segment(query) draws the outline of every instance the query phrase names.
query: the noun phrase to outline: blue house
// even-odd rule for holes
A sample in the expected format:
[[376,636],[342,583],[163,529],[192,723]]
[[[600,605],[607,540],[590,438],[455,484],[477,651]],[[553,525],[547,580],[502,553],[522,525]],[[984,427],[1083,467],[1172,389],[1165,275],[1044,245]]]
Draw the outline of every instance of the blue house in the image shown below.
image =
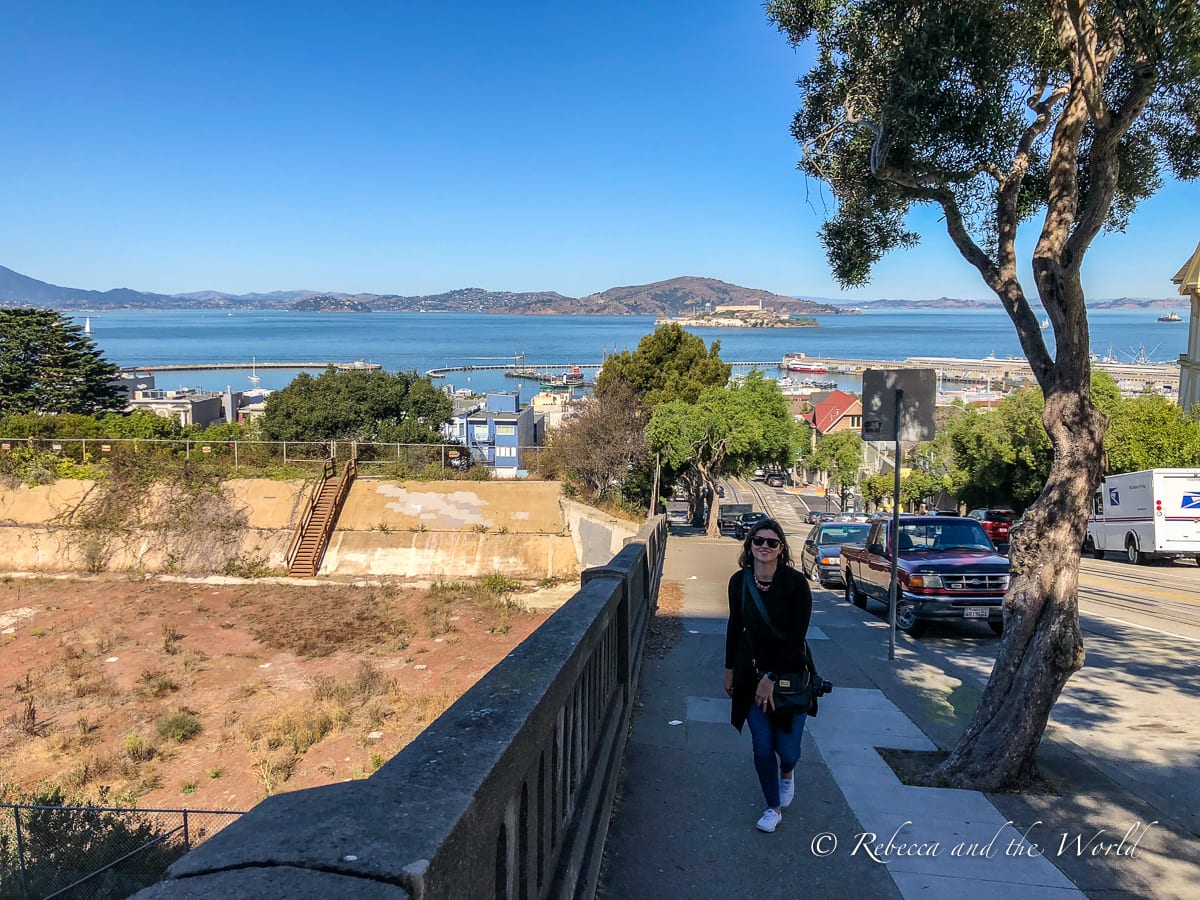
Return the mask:
[[544,418],[530,406],[521,407],[517,392],[487,393],[483,409],[467,414],[465,421],[465,443],[475,457],[495,469],[497,475],[515,476],[527,472],[526,458],[532,449],[542,446],[544,439]]

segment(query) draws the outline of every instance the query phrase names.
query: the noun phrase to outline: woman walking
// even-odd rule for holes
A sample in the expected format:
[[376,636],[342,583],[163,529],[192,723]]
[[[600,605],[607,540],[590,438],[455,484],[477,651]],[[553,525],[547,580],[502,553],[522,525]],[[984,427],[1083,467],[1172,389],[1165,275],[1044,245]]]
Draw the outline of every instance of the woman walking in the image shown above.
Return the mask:
[[728,583],[729,616],[726,639],[724,686],[732,701],[731,723],[741,732],[743,723],[749,723],[755,765],[767,807],[756,824],[760,832],[774,832],[795,795],[794,770],[800,756],[805,713],[790,714],[775,709],[774,694],[777,672],[804,672],[807,663],[806,636],[812,612],[812,598],[806,579],[790,565],[791,556],[784,532],[777,522],[769,518],[756,523],[746,535],[737,570]]

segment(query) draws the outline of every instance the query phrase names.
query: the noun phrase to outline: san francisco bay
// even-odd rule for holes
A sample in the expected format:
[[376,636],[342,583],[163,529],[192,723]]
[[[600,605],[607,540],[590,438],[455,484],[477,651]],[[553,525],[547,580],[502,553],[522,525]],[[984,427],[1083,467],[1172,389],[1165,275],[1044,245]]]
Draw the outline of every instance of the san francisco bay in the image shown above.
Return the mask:
[[[158,388],[248,389],[253,373],[264,388],[283,388],[298,372],[288,369],[253,369],[253,362],[324,361],[377,363],[389,371],[456,366],[502,365],[523,354],[528,364],[596,364],[613,352],[635,349],[641,338],[655,329],[653,318],[642,316],[526,316],[473,313],[394,313],[340,314],[269,311],[126,311],[72,314],[76,321],[90,320],[91,337],[109,360],[125,367],[241,362],[245,370],[165,372],[156,378]],[[720,341],[721,358],[730,361],[778,361],[787,353],[846,358],[901,359],[912,356],[1001,357],[1022,355],[1012,323],[1002,311],[907,310],[820,317],[818,328],[689,328],[707,342]],[[1187,304],[1180,298],[1184,323],[1158,323],[1156,310],[1091,311],[1091,347],[1096,354],[1129,361],[1140,352],[1154,361],[1173,362],[1187,349]],[[501,372],[474,371],[454,374],[447,380],[457,388],[520,390],[524,400],[539,390],[537,384],[505,378]],[[1053,352],[1051,330],[1044,332]],[[855,380],[838,378],[852,388]]]

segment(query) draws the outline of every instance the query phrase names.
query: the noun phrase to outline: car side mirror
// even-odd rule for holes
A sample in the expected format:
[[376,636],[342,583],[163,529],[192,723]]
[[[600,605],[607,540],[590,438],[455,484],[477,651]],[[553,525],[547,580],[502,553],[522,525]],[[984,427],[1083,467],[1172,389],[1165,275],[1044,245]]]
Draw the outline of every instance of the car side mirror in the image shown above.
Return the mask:
[[814,541],[810,538],[805,540],[804,544],[806,547],[810,547],[814,546]]

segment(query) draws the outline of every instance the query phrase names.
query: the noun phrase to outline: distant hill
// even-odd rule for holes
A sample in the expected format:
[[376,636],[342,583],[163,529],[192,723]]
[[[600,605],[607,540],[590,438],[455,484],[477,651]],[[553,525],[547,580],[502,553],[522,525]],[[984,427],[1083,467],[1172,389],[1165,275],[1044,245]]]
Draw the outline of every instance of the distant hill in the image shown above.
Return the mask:
[[[722,306],[759,306],[783,315],[847,314],[854,309],[940,309],[963,310],[997,308],[998,301],[943,298],[932,300],[881,299],[868,301],[825,300],[776,294],[704,277],[685,276],[644,285],[616,287],[578,299],[552,291],[530,292],[491,291],[481,288],[464,288],[433,295],[413,296],[292,290],[237,295],[213,290],[167,295],[122,288],[102,291],[65,287],[43,282],[0,265],[0,306],[36,305],[68,310],[145,309],[282,309],[331,312],[407,311],[486,312],[537,315],[638,315],[679,317],[699,315]],[[1090,309],[1144,309],[1187,310],[1189,299],[1179,296],[1161,299],[1125,298],[1089,301]]]
[[883,299],[863,302],[857,305],[861,310],[941,309],[946,310],[995,309],[1000,307],[999,300],[987,301],[943,297],[931,300]]
[[757,306],[783,314],[836,314],[843,311],[836,307],[731,284],[709,278],[685,276],[645,285],[616,287],[575,300],[560,302],[543,301],[530,303],[515,312],[530,313],[565,313],[595,315],[650,315],[687,316],[728,305]]

